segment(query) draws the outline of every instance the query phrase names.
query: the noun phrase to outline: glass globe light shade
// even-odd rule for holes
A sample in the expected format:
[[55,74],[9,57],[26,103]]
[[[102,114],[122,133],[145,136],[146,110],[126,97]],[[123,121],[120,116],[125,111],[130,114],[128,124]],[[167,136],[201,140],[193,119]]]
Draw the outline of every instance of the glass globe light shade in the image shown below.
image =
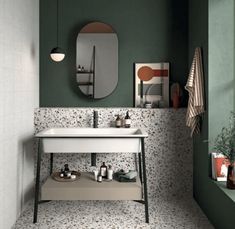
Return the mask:
[[53,61],[58,62],[62,61],[64,59],[65,55],[62,49],[58,47],[54,48],[51,50],[50,56]]

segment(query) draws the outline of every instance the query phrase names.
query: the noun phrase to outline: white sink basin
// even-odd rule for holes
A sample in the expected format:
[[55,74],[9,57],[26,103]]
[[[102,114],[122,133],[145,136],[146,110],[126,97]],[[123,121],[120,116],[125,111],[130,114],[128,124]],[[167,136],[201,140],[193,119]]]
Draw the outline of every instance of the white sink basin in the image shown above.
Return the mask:
[[94,152],[98,153],[109,152],[140,152],[140,139],[148,136],[147,133],[137,128],[51,128],[42,131],[34,136],[42,138],[43,151],[47,153],[61,153],[59,152],[68,153],[89,153]]
[[42,131],[37,134],[36,133],[36,137],[147,137],[147,133],[137,128],[51,128]]

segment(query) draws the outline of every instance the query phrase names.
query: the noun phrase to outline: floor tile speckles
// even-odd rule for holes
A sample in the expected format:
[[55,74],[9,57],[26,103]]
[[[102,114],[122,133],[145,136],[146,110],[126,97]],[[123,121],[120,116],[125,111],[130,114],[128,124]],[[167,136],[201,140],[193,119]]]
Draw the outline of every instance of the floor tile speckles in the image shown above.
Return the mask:
[[163,200],[149,199],[150,224],[145,223],[144,207],[142,204],[130,201],[53,201],[39,205],[38,223],[34,224],[32,223],[33,211],[33,205],[30,205],[23,213],[17,221],[13,229],[71,229],[151,229],[160,229],[164,228],[169,229],[211,229],[213,228],[198,206],[191,197],[186,197],[188,198],[180,199]]

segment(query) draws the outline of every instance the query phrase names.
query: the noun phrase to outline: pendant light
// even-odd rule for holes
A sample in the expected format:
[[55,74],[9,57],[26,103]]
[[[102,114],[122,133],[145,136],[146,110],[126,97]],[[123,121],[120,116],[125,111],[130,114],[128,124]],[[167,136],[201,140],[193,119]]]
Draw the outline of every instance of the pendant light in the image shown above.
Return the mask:
[[58,62],[62,61],[64,59],[65,55],[65,54],[61,48],[59,47],[58,46],[58,19],[59,19],[58,15],[59,9],[59,5],[58,0],[57,1],[57,46],[51,50],[50,56],[53,61]]

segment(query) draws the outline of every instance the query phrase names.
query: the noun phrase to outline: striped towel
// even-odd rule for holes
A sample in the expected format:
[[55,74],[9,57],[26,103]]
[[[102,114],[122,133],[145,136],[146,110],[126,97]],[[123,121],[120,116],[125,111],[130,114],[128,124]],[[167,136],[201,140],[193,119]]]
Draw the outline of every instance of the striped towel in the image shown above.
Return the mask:
[[191,137],[192,137],[194,133],[200,133],[200,115],[205,112],[204,107],[204,93],[203,76],[202,59],[201,52],[201,48],[197,48],[196,47],[194,56],[193,61],[188,79],[185,89],[189,92],[189,98],[187,111],[186,118],[186,126],[188,126],[191,130]]

